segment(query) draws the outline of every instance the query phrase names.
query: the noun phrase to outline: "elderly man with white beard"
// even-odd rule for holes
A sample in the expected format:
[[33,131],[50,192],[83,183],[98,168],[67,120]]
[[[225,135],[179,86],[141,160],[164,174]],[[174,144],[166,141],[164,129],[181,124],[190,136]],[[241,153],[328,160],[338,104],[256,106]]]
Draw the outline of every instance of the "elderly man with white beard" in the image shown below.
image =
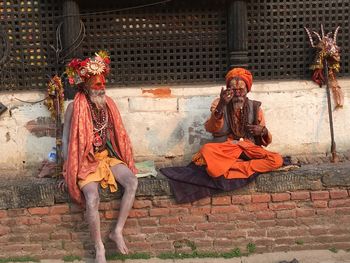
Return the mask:
[[63,173],[69,193],[73,201],[86,208],[86,218],[89,224],[90,233],[95,246],[96,254],[95,262],[102,263],[106,262],[104,245],[101,237],[99,211],[99,196],[98,187],[109,188],[111,192],[117,191],[117,181],[124,187],[124,193],[122,198],[117,222],[115,227],[108,237],[115,242],[118,250],[123,254],[128,254],[128,249],[124,240],[122,232],[130,210],[133,204],[138,183],[130,140],[123,125],[120,114],[114,101],[105,94],[105,78],[109,71],[110,58],[106,52],[101,51],[92,58],[88,58],[84,60],[74,59],[69,63],[66,69],[70,84],[77,84],[78,91],[73,102],[68,105],[64,118],[63,143],[63,150],[64,166]]
[[206,166],[207,173],[212,177],[216,178],[223,176],[227,179],[241,179],[248,178],[256,173],[261,173],[271,171],[277,169],[282,166],[283,162],[282,157],[277,153],[266,150],[261,146],[268,146],[272,141],[272,135],[267,129],[263,112],[261,108],[261,102],[249,99],[246,95],[250,92],[252,85],[252,74],[247,70],[243,68],[235,68],[226,73],[226,88],[221,90],[220,97],[214,100],[211,106],[211,114],[205,125],[205,129],[213,134],[214,142],[205,144],[193,157],[192,160],[197,166]]

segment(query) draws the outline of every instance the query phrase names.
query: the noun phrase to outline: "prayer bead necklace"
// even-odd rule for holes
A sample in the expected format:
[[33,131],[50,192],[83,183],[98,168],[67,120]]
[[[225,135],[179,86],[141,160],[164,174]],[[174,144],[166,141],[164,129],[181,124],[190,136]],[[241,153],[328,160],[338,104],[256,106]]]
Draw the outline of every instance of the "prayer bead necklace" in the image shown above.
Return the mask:
[[92,118],[93,122],[93,131],[94,135],[93,142],[94,150],[95,152],[103,150],[105,147],[107,139],[107,135],[108,121],[109,119],[107,110],[103,109],[97,109],[97,107],[91,101],[87,95],[87,100],[89,105]]

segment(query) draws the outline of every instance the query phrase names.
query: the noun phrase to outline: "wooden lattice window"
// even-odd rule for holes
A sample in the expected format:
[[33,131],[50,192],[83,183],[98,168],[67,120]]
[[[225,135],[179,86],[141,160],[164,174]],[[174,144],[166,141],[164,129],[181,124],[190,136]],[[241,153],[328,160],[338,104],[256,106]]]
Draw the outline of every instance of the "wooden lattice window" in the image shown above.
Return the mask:
[[[82,16],[86,29],[86,38],[82,45],[84,55],[89,57],[94,50],[105,49],[109,50],[111,54],[111,74],[108,80],[116,85],[169,84],[175,83],[180,84],[222,81],[227,67],[227,39],[226,18],[225,1],[189,1],[179,0],[139,9],[125,10],[120,12],[102,13],[95,15]],[[95,11],[114,10],[120,7],[119,1],[108,1],[102,5],[101,2],[81,3],[81,13]]]
[[50,0],[41,1],[37,0],[27,0],[23,1],[10,0],[6,1],[0,1],[0,14],[1,18],[0,33],[0,73],[0,90],[17,90],[36,89],[44,87],[48,79],[55,71],[55,51],[49,46],[55,44],[55,33],[57,25],[54,20],[61,15],[60,5],[60,1]]
[[54,19],[61,15],[60,5],[60,1],[50,0],[41,1],[37,0],[20,0],[22,1],[10,0],[6,1],[0,0],[0,13],[1,17],[0,32],[0,90],[19,90],[36,89],[44,87],[49,76],[54,73],[55,67],[55,52],[49,47],[55,43],[55,35],[56,25]]
[[293,79],[308,78],[310,74],[309,66],[313,59],[314,52],[310,47],[307,37],[303,28],[305,26],[319,32],[321,23],[325,26],[326,32],[330,31],[334,31],[337,26],[341,26],[338,36],[337,42],[341,49],[342,62],[341,65],[341,75],[350,75],[350,69],[349,65],[350,55],[350,36],[349,31],[350,25],[349,21],[350,13],[350,1],[346,0],[266,0],[257,0],[248,2],[248,38],[249,62],[250,68],[253,72],[255,77],[261,79]]

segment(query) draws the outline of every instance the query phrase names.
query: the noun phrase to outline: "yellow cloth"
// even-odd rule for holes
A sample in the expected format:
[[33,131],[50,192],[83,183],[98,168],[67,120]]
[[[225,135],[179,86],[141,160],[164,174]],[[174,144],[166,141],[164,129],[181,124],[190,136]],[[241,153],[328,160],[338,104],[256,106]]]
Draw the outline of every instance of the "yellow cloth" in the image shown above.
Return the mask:
[[117,184],[110,167],[114,166],[118,164],[125,164],[124,162],[118,159],[109,157],[108,154],[108,150],[103,150],[105,151],[95,153],[95,157],[99,162],[98,166],[95,172],[91,173],[87,176],[85,180],[79,180],[78,183],[80,189],[90,182],[100,182],[102,188],[106,188],[109,186],[111,192],[116,192],[117,190]]

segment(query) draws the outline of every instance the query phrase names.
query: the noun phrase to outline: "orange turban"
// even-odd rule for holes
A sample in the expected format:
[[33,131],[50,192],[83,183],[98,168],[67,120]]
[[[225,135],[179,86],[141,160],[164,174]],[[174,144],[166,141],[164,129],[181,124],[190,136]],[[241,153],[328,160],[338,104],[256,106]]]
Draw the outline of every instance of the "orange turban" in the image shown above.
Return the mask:
[[243,68],[234,68],[227,73],[225,78],[226,80],[226,86],[234,77],[238,77],[242,79],[246,84],[249,93],[250,89],[251,91],[252,81],[252,77],[253,79],[251,72]]

